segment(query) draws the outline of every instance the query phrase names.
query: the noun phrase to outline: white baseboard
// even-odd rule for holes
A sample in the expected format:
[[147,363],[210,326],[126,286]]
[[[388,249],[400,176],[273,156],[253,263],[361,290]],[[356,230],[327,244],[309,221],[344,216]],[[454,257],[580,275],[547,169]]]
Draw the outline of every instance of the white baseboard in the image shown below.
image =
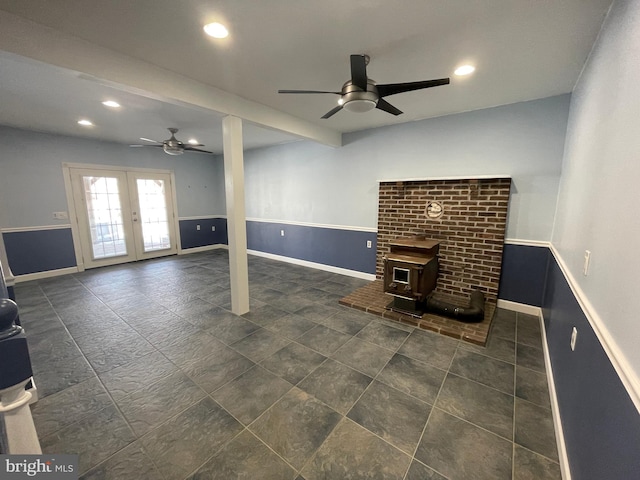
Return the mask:
[[323,264],[287,257],[254,250],[248,250],[247,253],[257,256],[276,260],[284,262],[321,270],[353,277],[372,281],[376,279],[375,274],[370,274],[366,273]]
[[551,245],[549,241],[535,240],[522,239],[512,238],[505,238],[504,242],[505,244],[525,246],[539,247],[550,248]]
[[64,275],[76,273],[79,271],[77,267],[70,267],[61,269],[50,270],[28,274],[20,275],[15,276],[15,282],[18,283],[42,279]]
[[[313,262],[293,258],[264,252],[255,250],[247,250],[248,254],[256,256],[284,262],[316,269],[372,281],[376,279],[375,274],[371,274]],[[209,251],[217,249],[228,249],[228,246],[224,244],[218,244],[179,250],[178,255]]]
[[564,437],[558,401],[555,387],[555,383],[546,336],[546,330],[542,311],[540,308],[538,316],[540,323],[542,338],[543,351],[549,391],[551,407],[557,446],[560,467],[563,480],[571,480],[571,475]]
[[[353,277],[372,281],[376,279],[376,275],[313,262],[252,250],[247,250],[248,254],[272,259],[298,265]],[[65,269],[51,270],[47,271],[15,276],[15,282],[18,283],[75,273],[81,271],[76,267],[70,267]],[[228,246],[224,244],[217,244],[178,250],[178,255],[182,255],[210,251],[220,249],[228,249]]]
[[195,247],[186,249],[181,249],[178,251],[178,255],[196,253],[214,250],[221,249],[227,249],[229,246],[222,244],[215,244],[211,245],[207,245],[199,247]]
[[539,318],[541,330],[544,359],[550,398],[551,407],[559,459],[559,463],[563,480],[571,480],[571,476],[561,420],[550,357],[547,343],[546,332],[542,310],[540,307],[504,300],[498,299],[497,306],[499,308],[535,316]]
[[497,303],[497,307],[508,310],[526,314],[536,316],[541,316],[541,309],[542,308],[526,304],[519,303],[511,301],[498,299]]
[[31,381],[32,387],[27,389],[27,391],[31,393],[31,397],[29,400],[29,405],[35,404],[39,399],[39,395],[38,390],[33,377],[31,377]]

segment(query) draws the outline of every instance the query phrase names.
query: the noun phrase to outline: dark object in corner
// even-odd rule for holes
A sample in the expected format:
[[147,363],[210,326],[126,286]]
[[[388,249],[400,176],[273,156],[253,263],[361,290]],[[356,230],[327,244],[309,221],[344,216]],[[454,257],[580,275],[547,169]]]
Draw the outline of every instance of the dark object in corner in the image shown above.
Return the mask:
[[470,296],[470,302],[468,307],[462,307],[440,300],[435,299],[432,294],[428,296],[425,303],[426,311],[446,316],[465,322],[481,322],[484,318],[484,309],[485,301],[484,294],[479,290],[474,290]]

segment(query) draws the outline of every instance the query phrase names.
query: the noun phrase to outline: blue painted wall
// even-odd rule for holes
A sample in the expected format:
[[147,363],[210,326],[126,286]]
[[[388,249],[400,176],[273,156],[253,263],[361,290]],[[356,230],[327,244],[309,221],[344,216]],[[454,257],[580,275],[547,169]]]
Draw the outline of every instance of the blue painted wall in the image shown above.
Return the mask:
[[[508,244],[504,248],[502,273],[499,294],[500,299],[542,307],[548,347],[569,465],[573,480],[632,479],[640,478],[640,416],[637,410],[572,291],[550,248]],[[575,352],[570,350],[570,340],[573,326],[578,332]]]
[[72,267],[76,267],[76,262],[72,236],[70,227],[61,229],[54,229],[14,232],[6,232],[2,234],[10,267],[14,276]]
[[[249,249],[332,266],[371,274],[375,273],[376,232],[372,232],[304,226],[278,223],[247,221],[247,241]],[[372,248],[366,248],[367,241],[372,241]],[[282,229],[286,235],[281,236]]]
[[[226,219],[222,218],[202,218],[198,219],[179,220],[179,226],[181,241],[181,248],[185,249],[222,244],[228,244]],[[215,230],[211,230],[214,226]],[[198,225],[201,228],[198,230]]]
[[[247,221],[247,240],[249,249],[272,254],[370,274],[375,274],[376,232],[371,232],[287,224]],[[45,230],[4,233],[3,236],[10,266],[14,275],[21,275],[76,266],[71,229],[49,229]],[[222,218],[180,219],[179,224],[182,249],[228,244],[226,219]],[[366,248],[367,241],[371,241],[373,248]],[[279,234],[282,229],[286,232],[284,237]]]
[[[552,256],[548,269],[543,308],[545,313],[546,333],[566,447],[573,480],[634,479],[640,478],[640,416],[572,292],[558,264]],[[575,352],[570,350],[570,336],[574,325],[578,331]]]
[[551,254],[549,248],[540,246],[505,244],[504,248],[499,293],[499,299],[540,307],[543,305],[543,297],[549,259]]

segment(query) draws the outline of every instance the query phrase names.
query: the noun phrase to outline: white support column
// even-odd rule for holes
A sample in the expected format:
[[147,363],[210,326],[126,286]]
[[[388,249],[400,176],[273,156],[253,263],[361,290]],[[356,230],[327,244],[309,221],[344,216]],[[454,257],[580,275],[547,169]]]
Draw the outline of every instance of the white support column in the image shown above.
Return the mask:
[[0,275],[4,273],[4,282],[7,287],[12,287],[15,283],[15,279],[10,269],[3,239],[2,233],[0,230]]
[[4,424],[7,445],[5,445],[8,451],[2,453],[9,454],[41,454],[42,452],[34,424],[29,405],[32,394],[24,389],[29,380],[28,379],[18,384],[0,391],[0,415]]
[[232,116],[228,116],[223,119],[223,138],[225,185],[230,273],[232,308],[234,314],[241,315],[249,311],[248,264],[247,253],[244,179],[242,129],[242,119]]

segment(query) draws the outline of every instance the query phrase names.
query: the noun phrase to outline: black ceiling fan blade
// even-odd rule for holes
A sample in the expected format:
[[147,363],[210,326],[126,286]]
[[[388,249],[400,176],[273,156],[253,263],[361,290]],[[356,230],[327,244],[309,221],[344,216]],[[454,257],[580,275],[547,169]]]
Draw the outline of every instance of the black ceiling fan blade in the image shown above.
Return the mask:
[[367,91],[367,84],[366,61],[366,57],[363,55],[350,55],[351,65],[351,78],[352,84],[356,86],[364,91]]
[[402,114],[403,112],[389,103],[383,99],[379,98],[377,103],[376,108],[397,116],[398,115]]
[[450,78],[442,78],[433,80],[401,83],[376,85],[380,97],[383,97],[400,93],[439,86],[450,84]]
[[331,110],[321,117],[323,119],[328,119],[343,108],[342,105],[338,105],[338,106]]
[[304,90],[278,90],[278,93],[285,94],[336,94],[340,95],[342,93],[340,92],[330,91],[326,91]]
[[186,146],[185,145],[184,150],[189,151],[193,151],[203,153],[207,153],[212,154],[213,152],[200,149],[189,146]]

